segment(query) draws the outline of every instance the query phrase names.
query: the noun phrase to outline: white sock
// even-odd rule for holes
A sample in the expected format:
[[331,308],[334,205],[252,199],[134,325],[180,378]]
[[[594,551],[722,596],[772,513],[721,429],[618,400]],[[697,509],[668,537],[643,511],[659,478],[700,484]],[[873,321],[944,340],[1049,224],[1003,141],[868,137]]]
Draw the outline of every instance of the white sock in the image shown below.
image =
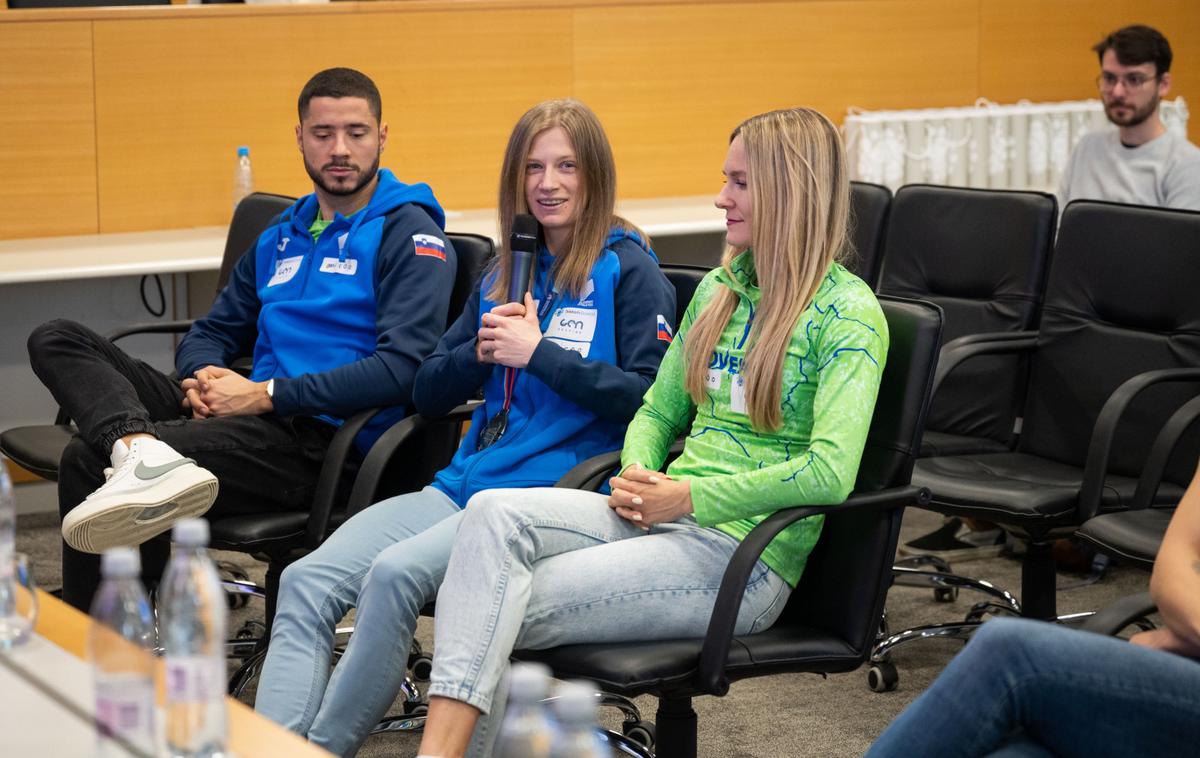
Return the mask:
[[113,444],[110,459],[114,468],[119,467],[120,463],[130,454],[130,448],[122,439],[118,438]]

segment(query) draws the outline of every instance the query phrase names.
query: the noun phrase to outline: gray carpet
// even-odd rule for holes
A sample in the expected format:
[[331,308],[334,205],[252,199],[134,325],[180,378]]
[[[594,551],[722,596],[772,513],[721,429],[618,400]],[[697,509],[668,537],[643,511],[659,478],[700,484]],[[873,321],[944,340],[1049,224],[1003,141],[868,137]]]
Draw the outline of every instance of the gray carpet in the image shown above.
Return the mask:
[[[865,670],[823,678],[813,675],[782,675],[735,683],[726,698],[698,698],[694,704],[700,718],[700,756],[718,758],[779,758],[783,756],[860,756],[885,726],[932,681],[961,644],[934,639],[899,649],[893,657],[902,677],[897,692],[874,694],[866,687]],[[1135,569],[1117,566],[1099,583],[1079,587],[1080,576],[1060,573],[1059,613],[1094,610],[1122,596],[1147,588],[1148,575]],[[31,556],[37,582],[47,589],[61,585],[60,548],[56,517],[49,515],[20,517],[17,547]],[[895,587],[889,595],[888,610],[891,629],[898,630],[918,624],[959,619],[977,599],[964,592],[954,604],[935,603],[929,590]],[[1013,558],[1000,557],[962,564],[962,572],[1015,591],[1019,590],[1019,563]],[[416,755],[417,737],[399,734],[371,738],[359,753],[363,758]],[[940,516],[910,508],[905,517],[902,542],[939,526]],[[237,563],[261,581],[264,568],[245,555],[219,552],[216,557]],[[253,602],[250,607],[233,612],[231,626],[235,629],[246,619],[262,616],[261,606]],[[431,646],[432,621],[422,618],[417,639]],[[652,719],[655,705],[649,697],[638,701],[645,717]],[[618,719],[605,717],[606,724],[615,725]]]

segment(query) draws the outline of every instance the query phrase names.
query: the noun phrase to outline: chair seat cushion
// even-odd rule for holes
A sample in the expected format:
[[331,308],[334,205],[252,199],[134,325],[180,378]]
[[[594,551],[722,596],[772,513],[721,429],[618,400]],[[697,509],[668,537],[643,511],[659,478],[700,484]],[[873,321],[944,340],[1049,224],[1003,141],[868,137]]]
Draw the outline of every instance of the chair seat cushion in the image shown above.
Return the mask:
[[1146,570],[1151,570],[1169,522],[1174,513],[1175,508],[1149,508],[1140,510],[1129,510],[1100,515],[1087,520],[1077,533],[1079,537],[1093,544],[1100,552],[1122,558]]
[[[289,550],[303,546],[309,514],[305,511],[293,511],[235,515],[210,519],[210,543],[213,548],[248,553],[263,551]],[[344,519],[343,514],[336,513],[331,516],[330,530],[337,527]]]
[[988,453],[1009,452],[1009,447],[992,439],[953,434],[926,429],[923,435],[920,453],[920,457],[925,458],[930,457]]
[[[932,494],[930,509],[945,513],[977,517],[1004,524],[1040,526],[1071,525],[1077,515],[1076,508],[1083,475],[1083,469],[1024,453],[1007,452],[1001,453],[938,457],[917,460],[912,479],[913,484],[929,488]],[[1106,479],[1101,498],[1102,511],[1128,507],[1136,489],[1137,479],[1110,474]],[[1182,487],[1164,482],[1157,494],[1161,502],[1177,501],[1182,494]]]
[[63,451],[77,430],[73,425],[39,425],[13,428],[0,434],[0,451],[20,466],[48,480],[57,481],[59,467]]
[[[605,691],[631,696],[649,693],[699,694],[693,683],[703,639],[570,645],[544,650],[516,650],[513,658],[547,663],[558,678],[584,678],[595,682]],[[853,670],[865,661],[866,651],[855,651],[851,645],[823,630],[779,624],[762,633],[734,638],[729,654],[726,672],[729,679],[792,671],[821,672],[839,672]]]

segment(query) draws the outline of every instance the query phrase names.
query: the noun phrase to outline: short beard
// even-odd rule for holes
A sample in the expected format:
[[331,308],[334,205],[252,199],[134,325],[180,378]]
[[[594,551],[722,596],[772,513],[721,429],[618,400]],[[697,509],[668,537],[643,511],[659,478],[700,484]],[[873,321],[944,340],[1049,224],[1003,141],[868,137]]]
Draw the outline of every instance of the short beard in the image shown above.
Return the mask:
[[1152,100],[1143,108],[1133,110],[1126,120],[1122,121],[1114,118],[1109,106],[1105,103],[1105,114],[1109,121],[1119,127],[1135,127],[1140,125],[1146,121],[1157,112],[1161,98],[1156,94]]
[[329,185],[319,170],[312,165],[305,155],[303,162],[310,179],[322,190],[332,196],[344,197],[354,195],[374,180],[378,172],[382,150],[378,151],[374,160],[368,170],[361,172],[357,183],[350,188],[345,189]]

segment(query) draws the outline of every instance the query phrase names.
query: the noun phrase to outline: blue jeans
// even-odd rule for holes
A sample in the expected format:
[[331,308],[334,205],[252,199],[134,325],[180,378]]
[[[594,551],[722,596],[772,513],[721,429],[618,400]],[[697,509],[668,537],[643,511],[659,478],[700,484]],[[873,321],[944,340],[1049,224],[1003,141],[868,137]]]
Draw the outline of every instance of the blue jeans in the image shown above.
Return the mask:
[[931,686],[888,727],[868,752],[867,758],[928,755],[947,758],[997,755],[1078,757],[1135,756],[1142,758],[1193,755],[1200,740],[1200,662],[1164,652],[1140,647],[1115,638],[1063,628],[1043,621],[997,619],[988,621]]
[[[434,599],[445,571],[461,511],[449,497],[433,487],[377,503],[349,520],[315,551],[283,571],[278,605],[255,706],[261,713],[337,755],[353,755],[394,700],[404,679],[411,642],[420,608]],[[331,677],[330,672],[335,627],[351,607],[356,607],[355,632]]]
[[[691,517],[653,527],[648,533],[615,514],[604,495],[576,490],[540,488],[484,491],[473,497],[463,515],[446,575],[438,595],[433,672],[429,694],[460,700],[488,713],[513,648],[541,649],[567,644],[703,637],[706,631],[723,573],[739,541],[716,529],[700,527]],[[737,618],[736,633],[745,634],[768,628],[780,614],[792,589],[761,561],[753,571]]]

